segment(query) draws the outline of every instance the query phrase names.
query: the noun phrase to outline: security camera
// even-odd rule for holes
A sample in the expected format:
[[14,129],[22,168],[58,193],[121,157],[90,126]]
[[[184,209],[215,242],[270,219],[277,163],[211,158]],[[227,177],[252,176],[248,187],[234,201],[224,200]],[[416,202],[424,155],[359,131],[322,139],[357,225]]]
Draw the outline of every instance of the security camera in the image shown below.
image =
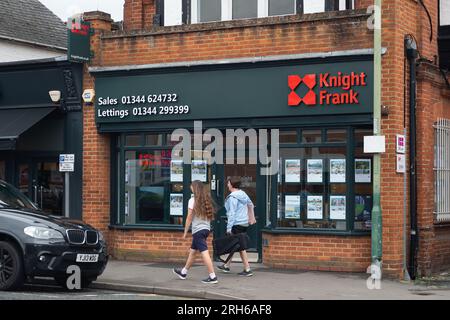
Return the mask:
[[61,97],[61,91],[55,90],[51,91],[49,91],[49,95],[52,101],[52,102],[57,103],[60,101]]

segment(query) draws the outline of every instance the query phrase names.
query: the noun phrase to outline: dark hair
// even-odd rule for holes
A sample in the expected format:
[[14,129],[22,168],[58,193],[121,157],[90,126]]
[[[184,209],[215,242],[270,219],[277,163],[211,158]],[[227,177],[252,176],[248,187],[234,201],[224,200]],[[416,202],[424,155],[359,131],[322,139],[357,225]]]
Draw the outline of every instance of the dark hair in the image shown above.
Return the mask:
[[200,218],[205,219],[212,220],[215,212],[215,205],[211,196],[209,189],[205,187],[205,185],[200,181],[196,180],[191,183],[194,195],[194,200],[195,198],[193,213]]
[[231,186],[236,189],[239,189],[241,185],[241,181],[240,177],[229,177],[227,180],[227,182],[230,182]]

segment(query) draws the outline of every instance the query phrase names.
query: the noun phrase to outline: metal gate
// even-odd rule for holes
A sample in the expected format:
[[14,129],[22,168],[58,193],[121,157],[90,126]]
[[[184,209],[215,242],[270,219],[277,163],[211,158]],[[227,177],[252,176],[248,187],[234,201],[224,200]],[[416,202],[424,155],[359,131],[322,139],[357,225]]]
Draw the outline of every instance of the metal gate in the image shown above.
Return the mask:
[[450,221],[450,119],[439,118],[434,128],[435,128],[435,169],[434,167],[435,175],[435,187],[436,191],[435,196],[435,212],[437,221],[440,222]]

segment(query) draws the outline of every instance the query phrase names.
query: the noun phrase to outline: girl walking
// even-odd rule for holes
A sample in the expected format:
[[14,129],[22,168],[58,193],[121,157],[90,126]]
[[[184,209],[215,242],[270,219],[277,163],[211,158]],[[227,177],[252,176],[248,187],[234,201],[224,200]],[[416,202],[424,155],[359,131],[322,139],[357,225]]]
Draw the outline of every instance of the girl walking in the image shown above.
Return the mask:
[[202,259],[208,270],[209,276],[201,282],[205,283],[218,283],[217,277],[214,271],[213,263],[209,254],[207,243],[207,238],[210,232],[211,221],[214,215],[214,204],[209,191],[205,187],[203,183],[197,180],[192,182],[191,186],[191,190],[194,195],[195,196],[188,201],[188,212],[183,237],[185,240],[190,226],[192,223],[192,243],[188,257],[185,266],[182,268],[174,268],[173,272],[182,280],[186,279],[188,272],[194,261],[197,251],[201,253]]

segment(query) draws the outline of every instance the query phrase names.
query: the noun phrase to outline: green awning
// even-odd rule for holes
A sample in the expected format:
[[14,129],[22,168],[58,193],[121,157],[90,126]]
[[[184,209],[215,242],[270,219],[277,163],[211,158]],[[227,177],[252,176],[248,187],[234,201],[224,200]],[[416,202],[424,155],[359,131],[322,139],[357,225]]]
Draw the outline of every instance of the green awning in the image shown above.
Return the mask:
[[53,108],[31,108],[9,109],[0,110],[0,150],[13,150],[15,147],[15,142],[19,136],[56,109],[52,107]]

